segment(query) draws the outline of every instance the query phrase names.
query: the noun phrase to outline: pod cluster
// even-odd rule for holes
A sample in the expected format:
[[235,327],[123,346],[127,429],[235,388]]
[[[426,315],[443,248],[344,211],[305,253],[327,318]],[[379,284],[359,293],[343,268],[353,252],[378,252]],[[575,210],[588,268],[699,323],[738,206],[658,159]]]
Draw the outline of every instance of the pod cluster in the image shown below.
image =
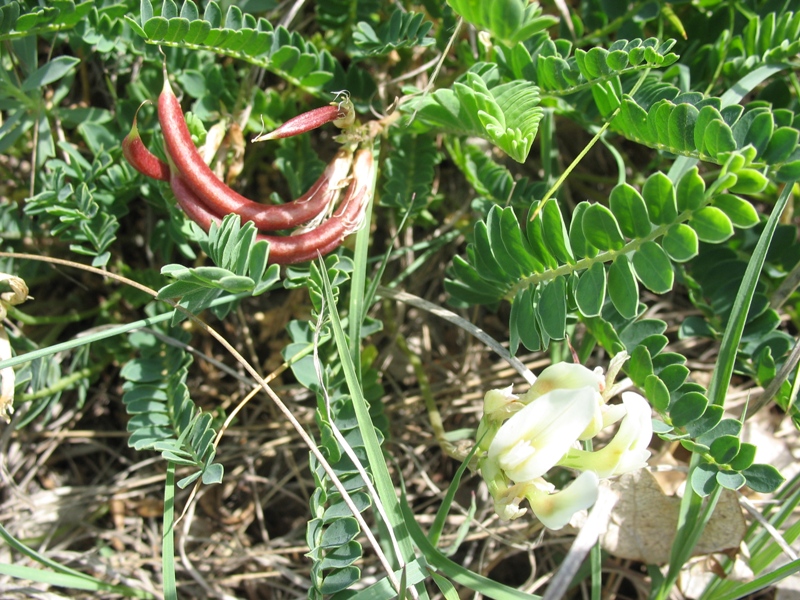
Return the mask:
[[[346,237],[361,226],[371,187],[374,166],[372,152],[368,148],[355,152],[343,148],[333,158],[317,181],[300,197],[280,205],[263,204],[244,197],[220,180],[205,162],[192,141],[180,104],[171,87],[165,71],[164,85],[158,101],[158,111],[168,162],[164,162],[149,151],[140,138],[135,117],[131,130],[122,143],[123,155],[132,166],[146,176],[169,183],[178,204],[187,215],[205,230],[228,214],[237,212],[243,222],[252,221],[259,231],[258,238],[270,243],[269,264],[291,264],[305,262],[333,251]],[[353,124],[354,110],[346,97],[342,102],[310,111],[289,120],[273,132],[259,136],[254,141],[280,138],[298,134],[331,122],[341,127]],[[269,232],[302,227],[302,231],[287,236],[273,235]],[[345,190],[337,208],[332,210],[345,185]]]

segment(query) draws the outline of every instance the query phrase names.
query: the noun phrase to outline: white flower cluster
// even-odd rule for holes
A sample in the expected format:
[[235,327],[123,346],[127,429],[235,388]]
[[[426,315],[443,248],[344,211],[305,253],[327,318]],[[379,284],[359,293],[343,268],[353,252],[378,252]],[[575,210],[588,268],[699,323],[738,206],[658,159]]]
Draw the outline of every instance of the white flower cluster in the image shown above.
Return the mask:
[[[6,318],[8,307],[22,303],[28,299],[28,287],[22,278],[0,272],[0,360],[5,360],[12,357],[12,350],[8,335],[2,322]],[[0,416],[6,423],[10,423],[10,415],[14,413],[13,403],[16,379],[14,369],[10,366],[0,370]]]
[[[647,449],[652,436],[651,408],[641,395],[631,392],[622,392],[622,404],[606,404],[614,392],[613,382],[627,355],[620,353],[612,361],[606,378],[599,367],[595,372],[579,364],[559,363],[545,369],[527,393],[515,396],[510,388],[491,390],[485,395],[483,416],[478,429],[478,465],[493,497],[497,514],[505,520],[517,519],[526,512],[519,504],[526,498],[537,518],[549,529],[559,529],[565,526],[576,512],[590,507],[597,501],[599,480],[634,471],[645,466],[650,453]],[[543,478],[556,465],[578,471],[578,477],[562,490],[556,491],[555,486]],[[599,450],[587,451],[579,448],[578,442],[592,439],[604,429],[618,422],[620,426],[611,441]]]

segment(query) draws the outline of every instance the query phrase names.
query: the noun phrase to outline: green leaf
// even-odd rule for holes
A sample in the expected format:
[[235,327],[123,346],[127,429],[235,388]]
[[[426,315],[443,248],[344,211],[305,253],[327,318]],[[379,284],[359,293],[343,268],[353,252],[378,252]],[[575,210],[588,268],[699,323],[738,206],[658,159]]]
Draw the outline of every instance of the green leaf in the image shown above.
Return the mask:
[[553,255],[561,263],[567,263],[574,264],[575,261],[570,244],[569,236],[557,201],[551,200],[544,205],[542,212],[542,221],[544,237],[545,242]]
[[728,189],[733,193],[753,195],[762,192],[767,186],[769,181],[765,175],[754,169],[744,168],[736,171],[737,180],[735,184]]
[[731,490],[738,490],[746,484],[746,478],[741,473],[721,471],[717,473],[716,478],[717,483],[723,488]]
[[604,265],[598,262],[594,264],[582,274],[579,280],[576,291],[576,300],[579,309],[584,316],[599,316],[602,308],[606,290],[606,273]]
[[543,331],[547,333],[550,338],[558,340],[564,339],[566,332],[566,315],[567,311],[566,302],[566,281],[563,276],[558,276],[552,281],[545,285],[541,293],[541,298],[538,308],[538,313]]
[[[514,233],[520,231],[518,226],[510,231],[504,229],[502,217],[504,210],[494,205],[487,216],[486,225],[493,254],[503,269],[515,279],[527,276],[531,273],[523,268],[523,262],[525,255],[523,247],[514,245]],[[508,236],[509,246],[504,242]],[[512,210],[509,206],[506,210]]]
[[710,446],[710,454],[718,464],[729,464],[739,452],[740,442],[738,436],[724,435],[715,439]]
[[[694,438],[698,438],[703,435],[712,430],[720,423],[724,414],[723,408],[716,405],[708,405],[702,416],[695,420],[685,426],[687,433]],[[679,392],[687,386],[683,386],[677,391]]]
[[40,67],[25,79],[20,88],[22,92],[29,92],[41,88],[62,78],[71,72],[80,61],[78,58],[67,56],[59,56]]
[[768,494],[773,492],[786,480],[774,466],[766,464],[754,464],[742,471],[747,481],[747,485],[754,491]]
[[520,341],[528,350],[537,351],[542,348],[542,340],[538,329],[533,298],[536,287],[529,287],[519,291],[513,301],[509,320],[512,354],[515,354]]
[[779,127],[772,136],[762,158],[768,164],[774,164],[786,161],[797,148],[800,137],[800,131],[790,127]]
[[698,237],[695,231],[690,227],[683,223],[678,223],[670,228],[664,236],[662,240],[663,248],[672,260],[676,262],[685,262],[697,256],[699,245]]
[[671,290],[674,282],[674,273],[669,259],[665,251],[656,242],[648,241],[643,243],[633,255],[633,266],[637,277],[643,285],[655,293],[665,293]]
[[507,46],[512,47],[518,42],[524,41],[537,32],[552,26],[557,23],[558,19],[550,15],[541,15],[542,11],[537,2],[527,3],[522,0],[495,0],[489,3],[478,0],[448,0],[448,4],[467,21],[479,28],[490,31],[492,35]]
[[738,420],[730,418],[722,420],[711,430],[698,437],[698,442],[702,443],[708,446],[717,438],[724,435],[732,435],[737,436],[741,433],[742,427],[742,423]]
[[635,239],[645,237],[650,233],[651,227],[647,206],[644,200],[634,187],[624,183],[614,187],[609,198],[609,206],[623,234],[629,238]]
[[[497,244],[492,244],[487,222],[479,221],[475,223],[473,243],[474,247],[474,264],[480,275],[486,279],[500,283],[512,283],[521,273],[516,262],[507,255],[505,248],[499,240]],[[500,255],[495,255],[495,248]]]
[[[667,328],[667,323],[659,319],[641,319],[631,322],[620,330],[620,338],[628,352],[632,352],[635,348],[653,336],[662,334]],[[654,358],[654,365],[656,369],[661,368],[666,364],[655,365],[655,361],[659,358],[656,355],[661,351],[655,348],[648,346],[651,354]]]
[[677,391],[685,381],[689,374],[688,368],[681,364],[672,364],[660,369],[659,360],[665,356],[663,354],[657,356],[653,359],[655,371],[671,392]]
[[441,89],[418,101],[407,103],[410,110],[417,110],[417,117],[421,122],[465,135],[479,136],[492,142],[518,162],[525,162],[533,142],[544,111],[539,106],[538,88],[530,82],[518,80],[494,87],[490,90],[484,78],[473,72],[467,72],[463,80],[454,84],[452,89]]
[[722,210],[713,206],[707,206],[697,211],[688,222],[689,226],[697,233],[698,238],[702,241],[712,243],[719,243],[728,239],[733,235],[733,226],[731,221]]
[[374,56],[384,55],[396,50],[406,48],[420,48],[432,45],[436,40],[432,37],[426,37],[434,23],[428,21],[424,22],[424,15],[420,13],[407,12],[396,9],[392,13],[388,20],[383,22],[376,31],[370,24],[364,21],[359,22],[353,35],[353,42],[363,55]]
[[667,127],[668,131],[668,140],[669,148],[680,153],[689,153],[695,150],[693,133],[699,112],[695,106],[687,103],[680,103],[669,114]]
[[643,187],[642,195],[646,204],[651,222],[657,225],[671,224],[675,222],[677,218],[677,205],[676,201],[675,190],[672,183],[666,175],[660,172],[656,172],[647,179]]
[[745,442],[740,445],[738,453],[730,463],[730,467],[738,471],[742,471],[748,468],[753,464],[756,454],[757,448],[755,445]]
[[717,485],[716,479],[719,469],[714,465],[704,463],[699,465],[691,471],[691,484],[692,488],[699,496],[704,498],[713,492]]
[[345,590],[360,579],[361,575],[360,569],[354,566],[350,566],[342,569],[337,569],[325,576],[318,588],[319,592],[323,594],[333,594]]
[[224,474],[224,466],[218,463],[212,463],[205,468],[202,475],[202,483],[205,485],[217,484],[222,482]]
[[669,391],[663,381],[656,375],[649,375],[645,381],[645,395],[655,409],[660,413],[665,413],[668,407],[670,399]]
[[615,218],[611,211],[607,208],[599,204],[593,204],[584,211],[581,224],[582,230],[587,242],[602,251],[615,250],[619,250],[624,247],[625,241]]
[[590,205],[588,201],[582,201],[576,206],[571,219],[569,231],[569,241],[575,258],[594,257],[598,250],[593,246],[588,244],[582,230],[582,224],[583,214]]
[[629,259],[625,254],[616,258],[609,268],[608,279],[608,293],[615,308],[625,318],[634,318],[638,312],[639,296],[639,290],[635,275]]
[[651,356],[649,350],[644,346],[640,345],[633,349],[628,366],[627,372],[635,384],[640,387],[644,387],[646,381],[648,377],[653,375],[653,366]]
[[683,427],[701,417],[704,413],[708,405],[708,399],[702,394],[698,392],[689,392],[679,398],[670,406],[669,411],[670,417],[674,426],[679,427]]
[[693,167],[682,176],[679,181],[676,192],[676,198],[678,210],[682,212],[689,210],[698,210],[705,202],[705,183],[700,175],[697,167]]
[[732,194],[719,194],[713,198],[713,205],[720,209],[731,221],[734,226],[740,228],[749,228],[754,226],[759,223],[759,215],[755,208],[747,201]]
[[736,143],[731,129],[724,121],[718,120],[713,120],[708,125],[703,135],[703,153],[712,158],[717,158],[722,154],[732,152],[736,149]]
[[143,29],[148,39],[166,39],[166,36],[169,31],[169,25],[168,20],[160,16],[157,16],[150,19],[143,25]]
[[324,531],[320,542],[319,547],[324,548],[332,548],[341,546],[347,544],[357,536],[360,532],[360,528],[355,518],[351,517],[347,517],[333,521]]
[[533,255],[532,250],[523,236],[521,228],[514,211],[511,207],[506,207],[501,211],[497,226],[499,226],[501,241],[507,252],[520,266],[522,273],[526,276],[536,272],[540,272],[544,270],[542,265]]

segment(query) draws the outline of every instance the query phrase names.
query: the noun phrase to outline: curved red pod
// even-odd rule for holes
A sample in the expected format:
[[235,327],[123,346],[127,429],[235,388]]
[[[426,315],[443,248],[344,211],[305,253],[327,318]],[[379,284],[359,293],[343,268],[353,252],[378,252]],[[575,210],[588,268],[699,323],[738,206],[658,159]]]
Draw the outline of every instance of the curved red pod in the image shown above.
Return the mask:
[[301,134],[331,122],[340,127],[346,127],[353,124],[355,115],[353,106],[348,95],[343,101],[311,110],[296,116],[286,121],[276,129],[270,132],[256,136],[252,141],[255,142],[286,138]]
[[[361,225],[368,198],[373,176],[373,159],[371,150],[360,150],[356,156],[353,169],[353,177],[343,199],[334,214],[314,229],[296,235],[282,236],[259,234],[256,238],[270,242],[269,264],[295,264],[315,259],[319,255],[325,255],[339,246],[346,236],[356,231]],[[221,222],[221,215],[208,208],[193,191],[186,180],[179,172],[173,171],[170,180],[170,185],[178,203],[187,215],[207,232],[213,222]]]
[[143,143],[139,134],[138,130],[136,117],[134,117],[131,129],[128,135],[123,139],[122,146],[123,155],[129,164],[142,174],[155,179],[163,181],[169,181],[170,177],[170,170],[169,165],[150,152]]
[[346,156],[338,155],[320,179],[300,198],[282,205],[267,205],[247,199],[233,190],[218,178],[203,160],[193,143],[179,103],[173,92],[165,73],[164,87],[158,101],[158,112],[167,152],[174,168],[197,197],[216,214],[238,213],[244,221],[252,221],[260,231],[273,231],[293,228],[313,219],[328,208],[332,195],[319,192],[327,187],[329,179],[344,178]]

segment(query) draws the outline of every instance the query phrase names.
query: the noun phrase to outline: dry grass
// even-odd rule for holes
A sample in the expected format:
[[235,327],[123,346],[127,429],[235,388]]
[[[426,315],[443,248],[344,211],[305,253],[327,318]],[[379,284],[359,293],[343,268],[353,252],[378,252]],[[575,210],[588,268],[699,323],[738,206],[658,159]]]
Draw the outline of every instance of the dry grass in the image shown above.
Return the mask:
[[[16,537],[62,564],[159,595],[161,522],[165,465],[160,457],[128,448],[118,369],[110,367],[93,386],[82,406],[71,391],[64,394],[48,420],[39,419],[23,430],[4,429],[0,438],[3,489],[0,522]],[[224,484],[201,488],[178,527],[176,539],[178,579],[181,597],[216,598],[303,598],[308,590],[310,561],[306,558],[305,529],[314,482],[308,471],[308,449],[263,393],[250,401],[222,439],[217,458],[226,467]],[[447,431],[476,427],[485,390],[510,384],[525,386],[517,373],[460,330],[420,310],[384,301],[377,308],[391,317],[392,330],[371,340],[379,350],[378,363],[387,392],[382,402],[392,428],[387,446],[395,473],[401,472],[420,525],[428,527],[458,464],[440,450],[431,431],[420,388],[409,362],[394,342],[393,335],[402,335],[421,360]],[[466,537],[453,558],[466,567],[528,591],[541,592],[571,542],[571,535],[545,532],[534,520],[524,518],[509,524],[498,521],[485,488],[474,474],[463,481],[440,546],[446,548],[455,541],[473,500],[477,506]],[[249,301],[220,328],[240,351],[268,370],[281,362],[278,352],[287,341],[281,330],[288,319],[308,311],[300,293],[292,292]],[[230,411],[252,388],[205,360],[211,358],[239,370],[211,339],[196,331],[192,342],[198,350],[189,385],[195,401],[206,409]],[[285,372],[273,382],[274,389],[308,431],[315,432],[315,400]],[[619,598],[645,597],[647,587],[641,565],[618,560],[608,564],[609,588]],[[714,349],[706,344],[677,342],[676,348],[689,355],[694,378],[702,381],[714,365]],[[7,598],[98,597],[77,592],[60,592],[5,579],[0,582]],[[675,326],[686,312],[679,298],[661,298],[651,311]],[[502,319],[481,310],[465,315],[502,340]],[[441,304],[443,298],[430,277],[414,278],[418,292]],[[365,585],[381,577],[381,568],[368,549],[362,566]],[[520,357],[536,373],[549,361],[542,354]],[[2,562],[34,565],[3,548]],[[177,509],[186,507],[189,489],[177,492]],[[740,389],[731,394],[742,402],[753,389]],[[32,289],[32,294],[44,301],[47,295]]]

